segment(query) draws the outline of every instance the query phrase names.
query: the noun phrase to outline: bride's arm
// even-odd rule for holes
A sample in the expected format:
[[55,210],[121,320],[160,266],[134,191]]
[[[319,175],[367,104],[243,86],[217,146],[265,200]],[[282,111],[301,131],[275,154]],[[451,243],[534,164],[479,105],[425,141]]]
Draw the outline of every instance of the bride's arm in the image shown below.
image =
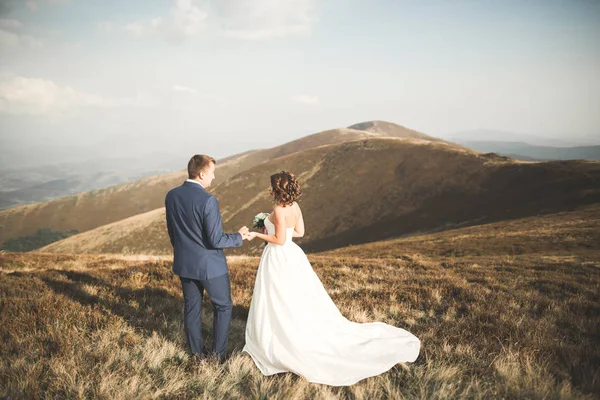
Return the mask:
[[286,242],[286,233],[285,216],[283,215],[283,211],[280,207],[276,207],[274,211],[274,215],[275,235],[268,235],[260,233],[256,233],[256,235],[254,236],[273,244],[282,245]]
[[299,217],[297,223],[295,224],[295,228],[293,233],[293,237],[303,237],[305,232],[305,230],[303,218],[301,210],[299,206],[298,205]]

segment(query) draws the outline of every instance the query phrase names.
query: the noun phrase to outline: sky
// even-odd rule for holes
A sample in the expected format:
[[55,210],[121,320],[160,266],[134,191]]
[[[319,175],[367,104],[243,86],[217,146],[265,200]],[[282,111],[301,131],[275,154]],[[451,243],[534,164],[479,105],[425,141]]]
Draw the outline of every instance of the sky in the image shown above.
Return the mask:
[[492,0],[411,0],[124,0],[0,0],[0,166],[18,166],[109,157],[181,155],[185,161],[194,153],[206,153],[218,158],[251,149],[275,146],[312,133],[371,120],[386,120],[435,136],[478,129],[499,130],[559,139],[572,143],[600,143],[600,0]]

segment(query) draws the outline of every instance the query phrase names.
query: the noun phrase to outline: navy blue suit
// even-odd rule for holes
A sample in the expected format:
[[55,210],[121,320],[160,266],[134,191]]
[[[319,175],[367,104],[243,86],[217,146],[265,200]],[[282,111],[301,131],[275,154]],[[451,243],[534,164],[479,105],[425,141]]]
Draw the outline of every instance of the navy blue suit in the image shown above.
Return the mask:
[[173,272],[181,278],[184,300],[184,321],[186,334],[191,353],[200,355],[205,352],[200,322],[202,297],[205,288],[214,307],[213,350],[221,358],[225,357],[232,310],[227,262],[222,249],[242,246],[242,237],[240,233],[228,234],[223,233],[221,216],[217,199],[197,183],[187,181],[182,185],[169,191],[165,199],[167,229],[174,251]]

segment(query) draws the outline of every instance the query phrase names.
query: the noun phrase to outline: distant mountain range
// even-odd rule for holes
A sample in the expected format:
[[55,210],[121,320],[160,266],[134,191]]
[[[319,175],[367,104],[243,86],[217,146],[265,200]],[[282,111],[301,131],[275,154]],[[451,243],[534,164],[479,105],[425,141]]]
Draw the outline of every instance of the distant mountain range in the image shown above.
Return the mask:
[[19,205],[42,202],[70,195],[107,187],[177,170],[181,168],[181,163],[173,157],[166,154],[162,157],[143,157],[94,159],[84,162],[74,162],[15,169],[11,168],[0,169],[0,210],[9,208]]
[[[6,166],[11,164],[4,162],[0,165],[0,210],[7,209],[20,205],[43,202],[71,195],[105,188],[138,180],[142,178],[181,170],[183,166],[180,154],[161,153],[127,158],[108,158],[16,169],[11,169]],[[424,138],[431,141],[449,141],[485,153],[491,152],[521,160],[536,161],[578,159],[591,159],[598,160],[600,156],[599,146],[577,146],[577,141],[549,139],[536,136],[495,130],[477,130],[458,132],[446,135],[441,139],[402,127],[402,136],[408,138]],[[358,136],[365,137],[369,135],[387,135],[399,126],[383,121],[368,121],[344,128],[348,133],[335,140],[334,136],[344,130],[336,129],[308,136],[271,149],[266,149],[249,158],[243,165],[249,165],[258,158],[266,159],[278,155],[286,154],[298,145],[304,146],[333,143],[337,140],[347,140]],[[222,160],[238,157],[243,154],[238,154]],[[594,137],[588,136],[589,141],[593,142]],[[600,145],[600,137],[595,142]]]
[[474,150],[486,153],[495,153],[516,159],[530,161],[570,160],[580,159],[600,160],[600,146],[557,147],[543,146],[537,146],[522,142],[484,141],[458,141],[457,143]]
[[594,139],[591,135],[581,136],[576,139],[560,139],[546,138],[528,134],[486,129],[465,131],[442,135],[445,139],[483,153],[494,153],[524,161],[541,161],[581,159],[600,160],[600,135]]
[[600,133],[596,135],[581,135],[577,136],[569,135],[565,135],[559,139],[545,137],[529,134],[489,129],[478,129],[474,130],[462,131],[439,135],[447,140],[460,143],[465,142],[479,142],[483,141],[498,142],[512,142],[527,143],[534,146],[553,147],[570,147],[593,146],[600,145]]

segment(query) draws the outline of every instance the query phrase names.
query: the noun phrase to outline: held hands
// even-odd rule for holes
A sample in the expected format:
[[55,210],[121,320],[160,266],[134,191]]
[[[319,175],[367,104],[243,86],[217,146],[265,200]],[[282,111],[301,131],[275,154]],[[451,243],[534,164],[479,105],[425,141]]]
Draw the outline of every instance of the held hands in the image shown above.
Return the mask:
[[245,226],[241,228],[237,232],[241,234],[243,240],[247,240],[250,241],[255,238],[257,233],[249,231],[247,227]]
[[238,233],[240,233],[242,237],[242,240],[248,240],[248,236],[249,230],[245,225],[238,230]]
[[238,230],[238,233],[240,233],[242,237],[242,240],[246,240],[250,241],[255,238],[257,233],[249,231],[249,229],[245,226],[244,226]]
[[248,240],[250,241],[257,237],[257,232],[252,232],[252,231],[248,233]]

